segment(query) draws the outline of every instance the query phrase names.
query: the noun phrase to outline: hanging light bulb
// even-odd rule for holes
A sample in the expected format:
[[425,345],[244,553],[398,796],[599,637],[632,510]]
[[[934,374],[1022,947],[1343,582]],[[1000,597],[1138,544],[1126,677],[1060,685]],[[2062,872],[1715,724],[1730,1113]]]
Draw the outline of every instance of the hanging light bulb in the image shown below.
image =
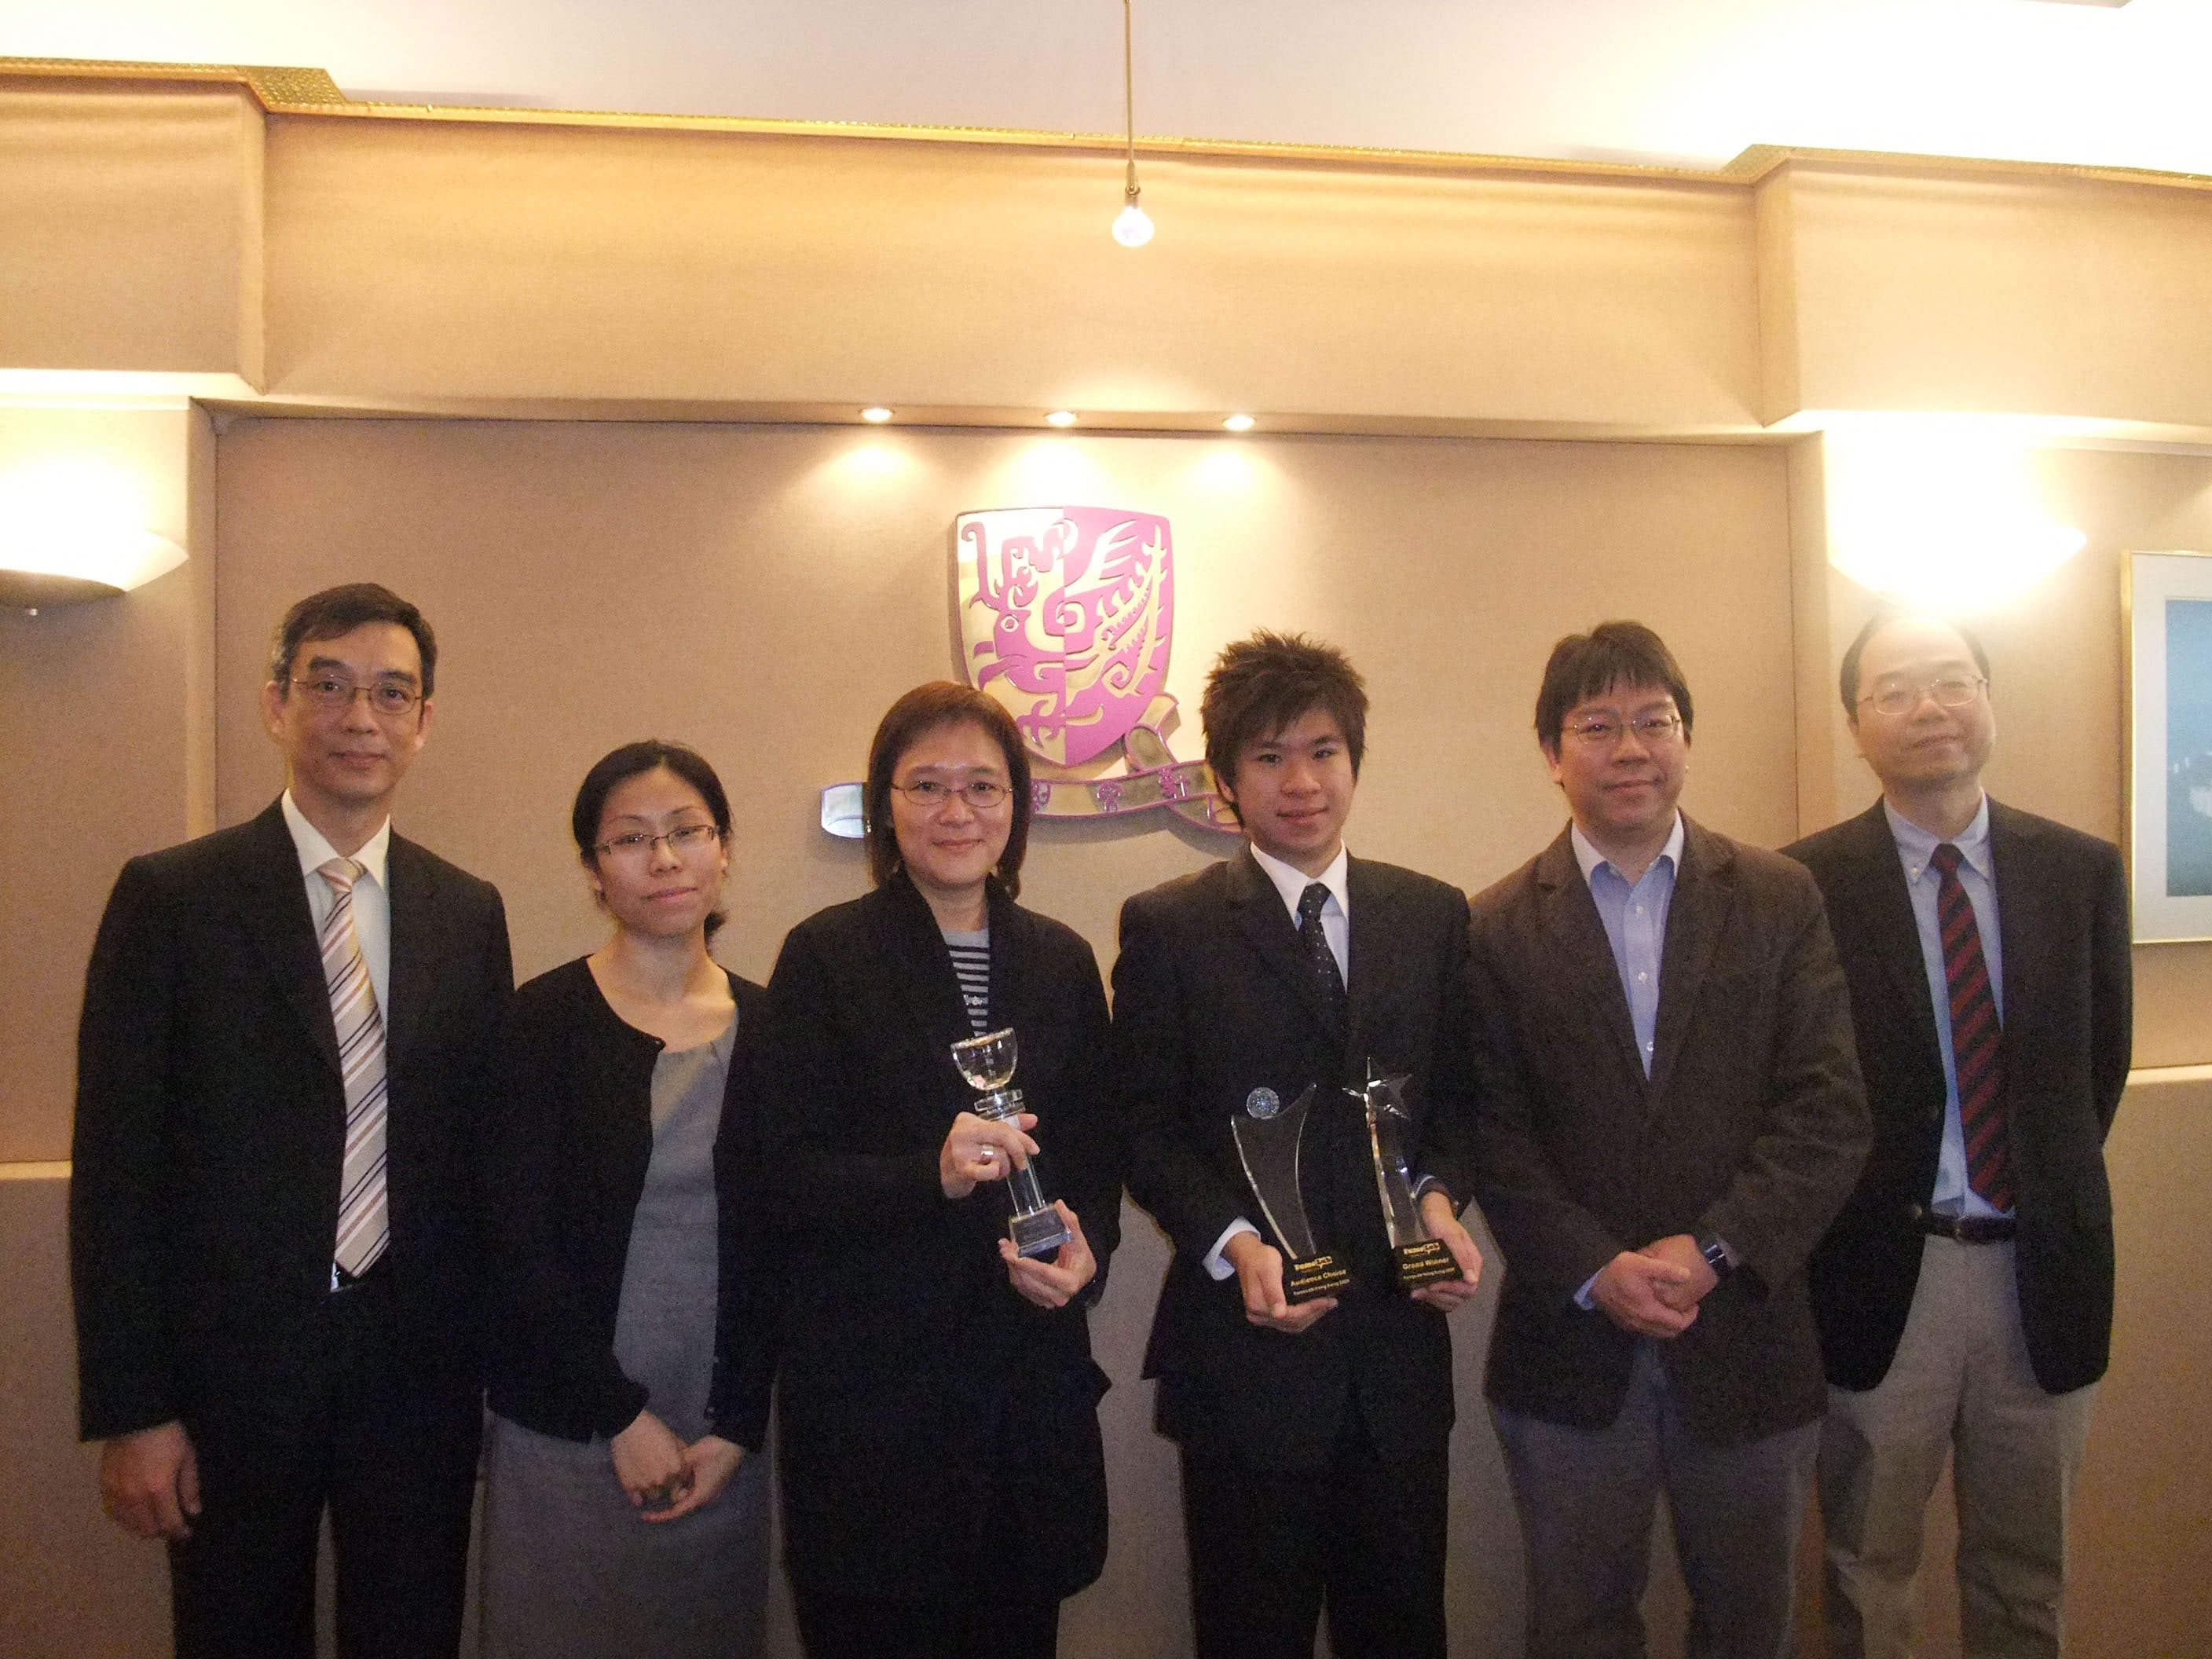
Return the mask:
[[1112,235],[1124,247],[1135,248],[1146,245],[1155,234],[1153,222],[1142,209],[1133,149],[1133,88],[1131,9],[1132,0],[1124,0],[1125,130],[1127,143],[1127,161],[1124,207],[1113,222]]

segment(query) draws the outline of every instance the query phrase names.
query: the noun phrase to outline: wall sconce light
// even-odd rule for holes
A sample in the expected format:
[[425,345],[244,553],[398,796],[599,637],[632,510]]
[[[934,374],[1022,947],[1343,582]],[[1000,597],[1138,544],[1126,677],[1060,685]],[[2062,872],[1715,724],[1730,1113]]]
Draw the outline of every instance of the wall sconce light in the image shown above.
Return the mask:
[[185,549],[134,522],[141,507],[124,483],[94,465],[51,461],[14,470],[0,481],[0,605],[30,610],[116,595],[143,585],[186,562]]
[[1253,416],[1243,413],[1233,413],[1224,419],[1223,425],[1227,431],[1240,434],[1251,430],[1255,423]]
[[1129,248],[1141,247],[1152,239],[1155,226],[1139,205],[1140,192],[1133,150],[1133,88],[1131,8],[1133,0],[1122,0],[1124,9],[1125,129],[1127,156],[1124,206],[1112,225],[1112,234],[1118,244]]
[[2004,602],[2027,590],[2081,550],[2088,539],[2081,529],[2051,521],[2040,509],[2025,447],[2012,435],[1968,418],[1899,415],[1851,422],[1826,432],[1825,460],[1830,564],[1873,592],[1946,611],[1976,611]]
[[1073,411],[1060,410],[1049,412],[1044,417],[1048,424],[1057,428],[1064,428],[1073,426],[1079,418]]

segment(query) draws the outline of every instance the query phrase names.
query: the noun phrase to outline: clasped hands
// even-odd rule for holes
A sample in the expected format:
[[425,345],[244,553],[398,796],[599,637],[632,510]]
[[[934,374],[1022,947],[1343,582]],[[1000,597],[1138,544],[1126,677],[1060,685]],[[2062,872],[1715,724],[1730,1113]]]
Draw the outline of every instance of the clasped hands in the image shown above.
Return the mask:
[[[1236,1268],[1248,1323],[1291,1334],[1302,1334],[1339,1304],[1335,1297],[1318,1297],[1293,1306],[1285,1295],[1283,1254],[1255,1232],[1239,1233],[1223,1248],[1224,1257]],[[1479,1248],[1459,1220],[1449,1194],[1433,1188],[1419,1199],[1422,1218],[1431,1237],[1443,1242],[1461,1270],[1458,1277],[1427,1285],[1411,1291],[1412,1297],[1446,1313],[1474,1297],[1479,1285],[1482,1260]]]
[[1622,1251],[1601,1269],[1591,1282],[1590,1297],[1596,1307],[1621,1328],[1638,1335],[1665,1340],[1679,1336],[1694,1322],[1701,1301],[1719,1280],[1689,1234],[1676,1234],[1654,1241],[1639,1251]]
[[744,1448],[711,1432],[688,1445],[647,1408],[611,1441],[615,1474],[644,1522],[666,1522],[696,1510],[716,1497],[736,1473],[745,1455]]
[[[1036,1115],[1025,1112],[1006,1120],[988,1119],[963,1110],[956,1116],[939,1155],[939,1187],[948,1200],[957,1201],[969,1197],[980,1183],[1004,1180],[1013,1169],[1024,1168],[1040,1148],[1028,1133],[1038,1122]],[[998,1247],[1013,1290],[1033,1305],[1051,1310],[1066,1305],[1097,1276],[1097,1262],[1077,1214],[1062,1200],[1054,1204],[1071,1234],[1050,1261],[1020,1256],[1011,1238],[1000,1238]]]

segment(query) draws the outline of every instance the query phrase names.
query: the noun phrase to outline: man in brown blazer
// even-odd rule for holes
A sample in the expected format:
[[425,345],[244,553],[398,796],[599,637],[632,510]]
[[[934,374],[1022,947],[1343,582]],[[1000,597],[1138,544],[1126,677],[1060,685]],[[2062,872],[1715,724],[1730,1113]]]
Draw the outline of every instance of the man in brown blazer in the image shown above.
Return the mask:
[[1665,1490],[1692,1601],[1692,1659],[1778,1659],[1790,1636],[1796,1536],[1808,1495],[1826,1389],[1803,1270],[1806,1256],[1852,1187],[1868,1151],[1869,1128],[1844,985],[1816,889],[1801,866],[1702,829],[1678,812],[1693,716],[1689,690],[1665,644],[1641,623],[1614,621],[1555,646],[1537,702],[1537,736],[1573,819],[1547,849],[1474,902],[1471,937],[1480,1094],[1477,1194],[1506,1260],[1486,1384],[1527,1536],[1531,1659],[1643,1652],[1640,1612],[1656,1499]]

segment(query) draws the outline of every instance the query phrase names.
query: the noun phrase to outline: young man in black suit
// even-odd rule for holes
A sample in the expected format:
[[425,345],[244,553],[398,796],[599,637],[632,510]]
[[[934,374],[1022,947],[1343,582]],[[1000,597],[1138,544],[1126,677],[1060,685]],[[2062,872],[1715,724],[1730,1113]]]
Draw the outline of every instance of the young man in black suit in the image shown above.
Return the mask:
[[1818,1472],[1827,1541],[1830,1650],[1842,1659],[1902,1659],[1911,1651],[1924,1511],[1947,1454],[1954,1452],[1962,1647],[1968,1656],[2056,1656],[2060,1647],[2066,1513],[2081,1457],[2094,1385],[2106,1368],[2115,1288],[2112,1206],[2101,1148],[2130,1071],[2131,969],[2125,878],[2118,849],[2105,842],[1989,799],[1980,781],[1995,738],[1986,654],[1966,630],[1928,616],[1886,612],[1871,618],[1842,659],[1839,691],[1859,750],[1882,785],[1869,811],[1786,848],[1820,883],[1845,969],[1876,1138],[1863,1178],[1811,1259],[1811,1284],[1831,1389]]
[[[1248,841],[1229,860],[1131,898],[1123,908],[1115,981],[1115,1054],[1132,1137],[1128,1188],[1176,1246],[1151,1334],[1144,1375],[1159,1379],[1157,1425],[1180,1445],[1197,1647],[1200,1659],[1307,1659],[1323,1605],[1339,1656],[1442,1656],[1448,1440],[1454,1413],[1448,1312],[1474,1295],[1481,1258],[1457,1215],[1467,1200],[1474,1083],[1468,1054],[1467,904],[1458,890],[1408,871],[1348,857],[1341,839],[1363,755],[1366,693],[1348,660],[1334,648],[1264,631],[1222,652],[1201,703],[1207,758]],[[1235,1120],[1292,1103],[1310,1085],[1317,1097],[1304,1126],[1302,1188],[1320,1250],[1333,1251],[1352,1276],[1339,1294],[1294,1304],[1285,1299],[1284,1254],[1266,1234],[1233,1138]],[[1364,1117],[1345,1088],[1366,1082],[1369,1063],[1407,1079],[1406,1150],[1422,1218],[1461,1271],[1410,1293],[1397,1289]]]
[[287,790],[253,821],[127,863],[108,902],[90,962],[81,1027],[70,1225],[83,1437],[100,1441],[103,1504],[125,1531],[168,1540],[177,1651],[181,1655],[312,1656],[317,1531],[327,1505],[336,1543],[338,1651],[344,1656],[451,1656],[459,1643],[479,1425],[477,1161],[485,1067],[512,986],[505,915],[496,890],[390,832],[391,800],[431,727],[436,641],[417,609],[378,586],[359,583],[319,592],[293,607],[278,630],[261,713],[287,761]]

